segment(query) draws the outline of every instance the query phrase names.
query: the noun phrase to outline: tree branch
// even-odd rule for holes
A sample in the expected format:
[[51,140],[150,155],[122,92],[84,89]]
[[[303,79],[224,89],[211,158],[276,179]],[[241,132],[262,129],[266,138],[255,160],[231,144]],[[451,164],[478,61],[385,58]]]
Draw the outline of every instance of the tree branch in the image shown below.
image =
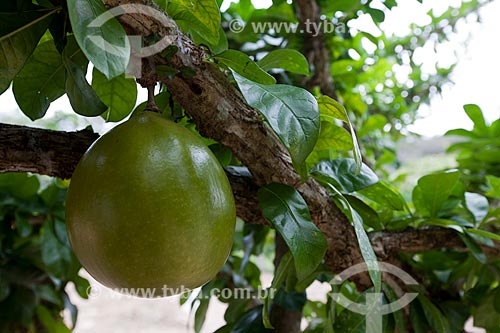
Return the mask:
[[[97,139],[98,135],[88,130],[76,132],[64,132],[14,125],[0,124],[0,173],[11,172],[29,172],[63,178],[70,178],[78,162],[83,154],[93,142]],[[399,252],[413,253],[445,249],[463,251],[468,249],[454,230],[435,227],[424,229],[416,229],[408,228],[403,230],[374,232],[369,234],[370,240],[378,257],[382,260],[390,258]],[[258,187],[245,168],[230,167],[225,171],[230,181],[236,201],[238,216],[247,223],[268,225],[260,210],[257,195]],[[500,256],[500,242],[495,242],[495,247],[482,246],[484,253],[493,256]],[[342,242],[341,235],[334,233],[334,237],[328,237],[328,242]],[[339,254],[327,253],[327,257],[334,258]]]
[[85,130],[71,133],[4,124],[0,124],[0,172],[29,172],[52,176],[66,179],[70,178],[78,162],[83,154],[92,143],[98,138],[98,134],[94,133],[89,130]]
[[[392,257],[399,252],[414,253],[436,250],[441,250],[446,249],[460,251],[468,251],[467,247],[460,238],[457,231],[450,229],[435,227],[428,227],[420,229],[407,228],[403,230],[374,232],[369,235],[370,240],[375,252],[382,261]],[[500,242],[494,242],[495,246],[491,247],[483,245],[481,247],[484,253],[496,257],[500,255]]]

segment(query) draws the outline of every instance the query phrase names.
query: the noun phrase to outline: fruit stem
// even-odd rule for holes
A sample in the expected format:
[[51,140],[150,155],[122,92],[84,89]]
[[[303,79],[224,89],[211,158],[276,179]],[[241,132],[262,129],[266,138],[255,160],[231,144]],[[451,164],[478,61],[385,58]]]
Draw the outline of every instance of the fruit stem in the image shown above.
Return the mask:
[[158,113],[162,113],[161,112],[156,103],[155,100],[154,90],[155,86],[156,85],[152,84],[147,86],[148,94],[148,101],[144,111],[149,111]]

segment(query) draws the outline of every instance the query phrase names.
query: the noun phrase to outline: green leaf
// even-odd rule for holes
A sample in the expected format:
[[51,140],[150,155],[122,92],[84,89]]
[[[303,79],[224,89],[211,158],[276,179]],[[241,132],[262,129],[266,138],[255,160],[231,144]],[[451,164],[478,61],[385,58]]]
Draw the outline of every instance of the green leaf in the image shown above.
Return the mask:
[[[391,313],[395,321],[395,325],[399,332],[405,332],[407,331],[406,326],[405,317],[402,310],[400,309],[399,309]],[[383,291],[389,303],[397,302],[399,300],[399,296],[398,295],[392,287],[388,284],[387,283],[383,283],[382,288],[383,286]]]
[[259,305],[251,309],[244,314],[234,326],[230,332],[231,333],[265,333],[274,332],[273,330],[265,328],[263,324],[262,314],[262,310],[263,306]]
[[431,329],[425,317],[425,314],[422,307],[419,302],[412,302],[410,305],[410,314],[411,324],[412,328],[415,333],[427,333],[431,332]]
[[380,230],[384,229],[384,227],[377,212],[371,207],[357,197],[353,195],[344,194],[344,195],[349,202],[353,209],[357,211],[363,219],[364,224],[376,230]]
[[260,60],[257,63],[263,70],[268,71],[272,69],[280,68],[293,73],[305,75],[309,75],[309,65],[307,60],[304,55],[297,51],[292,49],[278,49],[270,52]]
[[124,30],[117,20],[108,13],[106,15],[107,10],[102,0],[67,0],[68,12],[74,34],[79,45],[87,57],[97,69],[110,79],[119,75],[125,73],[129,61],[130,53],[130,45],[128,39]]
[[343,193],[351,193],[366,188],[375,184],[379,181],[378,177],[367,165],[363,164],[358,174],[356,174],[356,170],[357,166],[355,161],[350,158],[341,158],[329,161],[323,161],[317,164],[311,171],[315,177],[320,176],[325,180],[331,183]]
[[270,86],[262,85],[248,80],[235,73],[234,76],[247,102],[262,113],[274,131],[285,145],[289,152],[296,167],[302,165],[314,147],[319,136],[319,131],[320,123],[319,118],[318,105],[315,99],[310,93],[303,89],[286,85],[274,85]]
[[199,45],[204,44],[208,45],[212,51],[213,54],[218,54],[228,50],[228,40],[226,35],[222,26],[221,25],[219,32],[219,39],[217,43],[218,44],[210,44],[206,39],[206,38],[191,29],[192,38],[195,43]]
[[281,308],[286,309],[293,311],[301,311],[306,303],[307,302],[306,293],[304,292],[299,292],[294,290],[288,291],[284,288],[280,288],[275,296],[274,303],[280,306]]
[[154,0],[154,1],[161,9],[165,11],[167,8],[169,0]]
[[[47,10],[34,10],[27,13],[0,13],[0,20],[2,20],[2,36],[0,36],[0,95],[9,88],[11,82],[23,67],[25,63],[36,47],[38,42],[45,32],[58,8]],[[8,29],[4,28],[7,16],[11,17],[9,21],[11,24]]]
[[478,105],[472,104],[468,104],[463,107],[465,112],[469,118],[473,121],[474,125],[474,132],[476,132],[479,134],[483,135],[488,136],[489,132],[489,130],[481,110]]
[[221,18],[218,6],[215,0],[171,0],[171,2],[179,5],[185,8],[197,20],[202,24],[204,29],[198,29],[197,32],[203,35],[212,45],[216,45],[219,40],[219,29],[221,22]]
[[[211,47],[212,50],[217,50],[223,43],[224,45],[225,34],[221,34],[219,29],[219,35],[215,35],[186,8],[177,4],[170,2],[168,5],[168,15],[174,19],[177,24],[186,34],[190,34],[192,39],[196,44],[200,45],[202,44]],[[220,50],[221,53],[224,50]]]
[[20,236],[23,238],[30,236],[33,230],[33,225],[30,224],[27,218],[28,217],[23,216],[17,212],[16,211],[15,216],[16,228]]
[[471,131],[470,131],[463,129],[454,129],[447,131],[445,134],[445,136],[461,136],[469,138],[477,138],[478,136],[474,133]]
[[78,275],[77,275],[73,278],[73,282],[78,295],[84,299],[88,299],[89,297],[90,291],[91,286],[88,280]]
[[318,140],[314,149],[315,151],[330,150],[334,150],[347,151],[353,149],[353,144],[351,135],[342,127],[340,127],[332,123],[323,121],[321,124],[320,136]]
[[295,189],[282,184],[273,183],[258,190],[258,198],[263,214],[266,218],[282,236],[288,246],[293,256],[297,275],[300,281],[305,278],[317,268],[323,258],[326,251],[327,245],[326,239],[320,230],[312,223],[307,204]]
[[432,219],[422,221],[421,224],[436,226],[444,228],[449,228],[457,231],[461,233],[463,232],[463,229],[459,222],[453,220],[440,218],[430,218]]
[[492,123],[490,127],[491,137],[495,138],[500,137],[500,118],[499,118]]
[[342,105],[333,99],[324,95],[317,98],[320,113],[322,117],[324,116],[328,118],[333,118],[341,120],[347,123],[349,122],[349,118],[345,109]]
[[50,332],[55,332],[55,321],[52,314],[50,312],[46,307],[40,304],[36,308],[36,313],[37,317],[44,327]]
[[4,174],[0,174],[0,189],[5,189],[13,196],[20,199],[28,199],[36,195],[38,191],[40,186],[40,182],[36,176],[31,176],[27,174],[23,173],[6,173]]
[[385,0],[384,3],[385,6],[389,9],[393,8],[393,7],[397,6],[397,1],[395,0]]
[[35,285],[33,288],[34,293],[35,291],[36,296],[42,300],[49,302],[58,306],[63,306],[63,302],[58,292],[52,285],[46,284],[42,284],[38,285]]
[[476,193],[466,192],[465,195],[465,203],[466,207],[473,216],[476,223],[480,223],[487,215],[489,210],[489,203],[486,197]]
[[500,235],[484,230],[478,229],[467,228],[465,231],[470,234],[477,235],[483,237],[489,238],[493,240],[500,241]]
[[209,283],[202,287],[202,291],[201,289],[200,294],[198,297],[198,301],[199,303],[195,313],[194,324],[194,329],[196,333],[199,333],[201,330],[206,318],[206,314],[209,306],[210,300],[210,299],[207,295],[209,294],[204,292],[208,289],[211,289],[211,283]]
[[229,301],[228,306],[224,314],[224,320],[228,323],[233,323],[237,322],[242,315],[246,312],[249,307],[250,302],[254,301],[251,299],[234,299]]
[[87,81],[85,77],[85,71],[72,59],[69,56],[67,47],[64,49],[63,56],[63,62],[66,69],[66,90],[68,98],[72,107],[75,112],[81,115],[91,117],[100,115],[107,110],[107,106],[101,102],[99,98]]
[[[45,114],[50,104],[65,93],[65,70],[60,53],[56,49],[54,42],[50,40],[39,45],[14,80],[13,85],[13,92],[16,100],[22,112],[32,120],[42,118]],[[70,54],[71,59],[75,54]],[[79,47],[77,52],[80,52]]]
[[275,78],[266,72],[261,68],[252,60],[244,53],[236,50],[227,50],[213,57],[220,61],[240,75],[252,81],[265,85],[272,85],[276,83]]
[[107,122],[117,122],[122,120],[131,113],[135,105],[137,98],[137,86],[135,80],[121,75],[109,80],[96,68],[94,67],[92,79],[92,87],[101,101],[109,108],[102,116]]
[[371,280],[374,285],[375,291],[378,294],[381,290],[381,275],[376,256],[364,227],[362,218],[352,207],[349,202],[335,186],[328,182],[324,182],[321,177],[316,179],[330,190],[333,199],[337,205],[344,213],[353,224],[355,231],[362,256],[367,266]]
[[375,202],[384,206],[392,209],[401,211],[405,209],[407,205],[405,199],[398,190],[388,183],[384,181],[380,181],[375,184],[363,189],[359,190],[358,193],[371,200]]
[[381,10],[369,7],[366,10],[366,11],[372,18],[375,22],[380,23],[384,21],[385,19],[385,13]]
[[331,98],[327,96],[320,96],[318,99],[318,105],[320,113],[322,116],[324,115],[344,121],[348,124],[350,129],[353,143],[353,153],[357,168],[356,169],[356,173],[360,172],[362,165],[362,158],[361,153],[355,131],[349,118],[347,111],[342,104]]
[[422,177],[418,180],[418,184],[413,191],[413,201],[416,208],[422,215],[427,215],[431,217],[437,217],[441,209],[446,201],[452,193],[453,189],[457,184],[459,179],[459,171],[453,171],[451,172],[443,172],[427,175]]
[[436,332],[445,333],[449,332],[449,325],[448,321],[441,311],[426,297],[422,294],[419,294],[418,299],[421,305],[426,318],[428,322],[434,330]]
[[490,190],[489,190],[484,194],[488,196],[488,197],[499,198],[500,198],[500,178],[491,175],[487,175],[486,177]]
[[358,133],[360,137],[362,137],[371,133],[374,131],[378,130],[382,130],[383,128],[388,122],[387,118],[385,116],[378,114],[377,114],[370,116],[363,124],[361,131],[358,127]]
[[71,251],[71,249],[60,242],[54,233],[53,229],[53,225],[48,219],[42,227],[41,236],[41,258],[47,272],[54,278],[66,280],[77,272],[72,272],[79,267],[73,267],[76,261],[74,255]]
[[473,314],[474,322],[475,326],[485,328],[487,333],[499,333],[498,329],[500,326],[500,314],[496,311],[495,302],[499,302],[494,298],[498,299],[500,297],[497,289],[496,295],[493,293],[482,299],[477,308],[473,309]]
[[485,264],[486,264],[487,260],[486,256],[481,249],[479,245],[475,242],[473,238],[466,233],[460,233],[458,234],[471,253],[480,263]]

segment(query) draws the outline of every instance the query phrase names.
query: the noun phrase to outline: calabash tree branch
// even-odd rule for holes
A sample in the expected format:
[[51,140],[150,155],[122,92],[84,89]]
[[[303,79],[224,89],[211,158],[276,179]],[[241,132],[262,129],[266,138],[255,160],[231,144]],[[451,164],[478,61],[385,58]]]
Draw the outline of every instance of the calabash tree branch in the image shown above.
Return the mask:
[[[415,253],[436,250],[444,250],[442,249],[461,251],[468,251],[468,249],[459,236],[458,232],[451,229],[447,229],[438,227],[428,227],[419,229],[408,228],[403,230],[372,232],[369,236],[372,245],[378,257],[383,260],[393,257],[398,253],[402,252],[411,253]],[[500,256],[500,242],[494,242],[495,246],[491,247],[484,245],[480,246],[483,252],[491,257],[496,257]]]
[[[79,160],[91,144],[98,138],[97,134],[87,130],[72,132],[55,131],[14,125],[0,124],[0,173],[13,172],[29,172],[66,179],[70,178]],[[385,260],[400,252],[413,253],[445,249],[461,251],[467,251],[466,247],[455,230],[436,227],[424,229],[415,229],[409,228],[402,230],[381,231],[370,233],[369,237],[376,254],[380,259]],[[229,167],[226,171],[236,199],[238,216],[247,223],[268,225],[260,210],[257,195],[258,187],[245,169]],[[496,242],[494,247],[482,246],[483,251],[490,256],[500,256],[500,242]],[[329,242],[336,242],[338,239],[328,239]]]
[[90,145],[98,138],[98,134],[94,133],[89,130],[85,130],[77,132],[69,132],[55,131],[14,125],[0,124],[0,173],[11,172],[31,172],[66,179],[70,178],[79,160]]

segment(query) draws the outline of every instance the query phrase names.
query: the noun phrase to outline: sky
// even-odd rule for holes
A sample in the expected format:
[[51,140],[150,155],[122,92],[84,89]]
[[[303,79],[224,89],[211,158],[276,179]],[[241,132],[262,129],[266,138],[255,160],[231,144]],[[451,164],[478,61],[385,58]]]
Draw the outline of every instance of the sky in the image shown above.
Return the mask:
[[[417,57],[431,73],[435,62],[446,64],[458,58],[458,64],[452,75],[453,85],[445,87],[442,96],[433,99],[430,106],[421,106],[419,110],[420,119],[409,127],[410,131],[429,137],[443,134],[448,130],[455,128],[471,128],[472,123],[461,110],[464,104],[478,104],[483,110],[487,119],[492,121],[500,117],[500,99],[497,92],[500,75],[500,62],[496,56],[496,42],[500,28],[500,21],[495,13],[500,13],[500,0],[495,0],[482,9],[480,15],[483,23],[477,24],[467,22],[459,26],[460,33],[448,44],[444,45],[435,52],[427,47],[420,51]],[[424,0],[422,4],[415,0],[399,0],[397,8],[386,14],[386,20],[380,27],[387,33],[401,35],[409,34],[409,22],[426,23],[429,19],[426,13],[431,9],[440,13],[450,6],[460,5],[460,0]],[[61,98],[50,105],[46,118],[32,122],[20,112],[10,90],[0,96],[0,122],[42,127],[64,114],[72,114],[71,107],[66,97]],[[92,119],[68,116],[57,124],[60,130],[71,130],[84,128],[91,123],[95,130],[102,134],[114,125],[106,123],[99,116]],[[376,28],[366,15],[351,27],[376,33]],[[272,0],[252,0],[259,9],[271,6]],[[138,104],[146,99],[145,89],[140,89]],[[228,7],[231,0],[225,0],[222,8]],[[457,47],[462,49],[457,56],[454,51]],[[464,41],[471,36],[466,47]],[[374,5],[376,8],[378,0],[374,0]]]

